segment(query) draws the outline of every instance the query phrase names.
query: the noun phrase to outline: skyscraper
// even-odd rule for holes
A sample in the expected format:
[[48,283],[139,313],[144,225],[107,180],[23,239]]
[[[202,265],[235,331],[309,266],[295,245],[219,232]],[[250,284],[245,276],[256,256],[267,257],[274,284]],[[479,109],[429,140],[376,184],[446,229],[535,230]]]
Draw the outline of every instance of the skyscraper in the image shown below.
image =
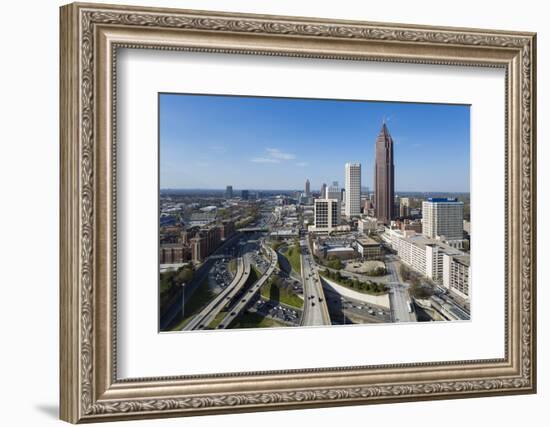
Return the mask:
[[310,189],[310,183],[309,179],[306,179],[305,186],[305,195],[306,197],[310,197],[311,194]]
[[401,198],[400,201],[400,207],[399,216],[402,217],[406,217],[409,215],[410,209],[410,199],[408,198]]
[[393,141],[387,127],[384,121],[381,131],[376,140],[375,147],[375,167],[374,174],[375,208],[376,219],[388,225],[394,217],[394,174],[393,151]]
[[230,185],[229,184],[226,188],[225,196],[228,200],[229,199],[233,198],[233,187]]
[[463,238],[463,219],[464,203],[459,201],[455,198],[430,198],[422,203],[422,220],[423,234],[431,238],[440,238],[453,247],[461,247]]
[[337,181],[333,181],[331,186],[328,187],[326,194],[326,199],[335,199],[339,201],[340,202],[342,201],[341,194],[341,193],[338,182]]
[[325,199],[327,195],[327,187],[326,183],[323,183],[321,187],[320,196],[321,199]]
[[361,212],[361,167],[360,163],[346,163],[345,168],[345,213],[348,218],[355,216],[359,216]]

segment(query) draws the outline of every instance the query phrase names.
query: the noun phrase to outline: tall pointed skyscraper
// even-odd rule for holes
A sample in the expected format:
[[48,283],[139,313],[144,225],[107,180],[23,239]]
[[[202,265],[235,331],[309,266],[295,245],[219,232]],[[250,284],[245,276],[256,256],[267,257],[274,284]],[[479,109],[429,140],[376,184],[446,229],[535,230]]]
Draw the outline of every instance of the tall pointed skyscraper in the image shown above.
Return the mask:
[[375,199],[375,205],[376,219],[388,225],[394,217],[394,173],[393,150],[393,142],[385,122],[384,122],[381,130],[376,140],[375,149],[375,169],[374,173]]

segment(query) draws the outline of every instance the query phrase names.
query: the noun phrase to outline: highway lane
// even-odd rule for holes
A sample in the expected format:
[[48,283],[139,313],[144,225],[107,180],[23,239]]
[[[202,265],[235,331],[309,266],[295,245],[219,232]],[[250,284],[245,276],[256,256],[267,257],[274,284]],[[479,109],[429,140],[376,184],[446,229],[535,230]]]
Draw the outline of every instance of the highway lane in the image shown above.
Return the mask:
[[248,257],[248,253],[255,245],[255,235],[249,235],[246,240],[240,242],[241,247],[239,251],[240,257],[238,257],[243,266],[242,274],[239,276],[237,273],[230,285],[229,285],[209,303],[184,326],[182,330],[204,329],[216,316],[234,297],[242,288],[245,284],[250,273],[251,267]]
[[273,249],[267,246],[263,247],[270,252],[270,265],[265,273],[253,284],[249,288],[238,302],[234,306],[229,309],[229,313],[223,318],[217,328],[220,329],[226,329],[231,323],[249,304],[251,300],[264,284],[275,270],[277,266],[277,254]]
[[[241,232],[237,232],[218,247],[208,259],[196,270],[193,280],[197,287],[207,276],[216,259],[220,259],[226,257],[232,247],[238,244],[242,236]],[[161,315],[160,322],[160,329],[165,331],[178,315],[181,313],[182,309],[181,305],[183,288],[178,290],[177,297],[174,298],[174,303]],[[191,283],[187,286],[194,286]]]
[[407,289],[400,279],[397,270],[397,262],[392,260],[387,262],[386,263],[390,277],[387,285],[390,289],[389,293],[390,299],[390,305],[392,313],[392,322],[416,322],[417,320],[414,311],[411,311],[412,303],[409,297]]
[[314,260],[309,251],[308,243],[303,239],[300,241],[301,255],[301,269],[304,294],[304,306],[301,326],[314,326],[331,325],[331,322],[327,305],[318,273],[314,268]]
[[375,304],[369,303],[342,295],[335,290],[324,288],[325,293],[330,312],[333,317],[334,323],[342,324],[351,323],[391,323],[391,318],[390,309]]
[[237,264],[237,271],[234,278],[230,284],[184,326],[182,330],[188,330],[201,329],[207,326],[231,299],[245,283],[250,273],[250,263],[247,262],[244,257],[239,257]]

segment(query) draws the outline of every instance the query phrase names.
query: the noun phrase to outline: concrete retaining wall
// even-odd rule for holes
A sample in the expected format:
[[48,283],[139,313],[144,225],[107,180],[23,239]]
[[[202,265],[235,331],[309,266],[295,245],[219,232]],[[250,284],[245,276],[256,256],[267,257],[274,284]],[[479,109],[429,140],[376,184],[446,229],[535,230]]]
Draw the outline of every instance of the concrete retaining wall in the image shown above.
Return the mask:
[[355,291],[344,286],[340,285],[333,281],[322,276],[320,276],[322,284],[330,288],[343,296],[367,303],[390,309],[390,305],[389,294],[385,294],[376,296]]

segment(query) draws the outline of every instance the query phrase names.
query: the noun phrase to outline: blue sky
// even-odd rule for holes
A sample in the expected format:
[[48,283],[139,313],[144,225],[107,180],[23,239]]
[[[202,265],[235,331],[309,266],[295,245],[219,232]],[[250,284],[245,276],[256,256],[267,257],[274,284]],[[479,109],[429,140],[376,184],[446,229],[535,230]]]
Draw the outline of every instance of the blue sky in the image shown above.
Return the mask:
[[384,118],[394,141],[395,185],[396,191],[469,192],[470,154],[470,107],[462,105],[428,104],[224,96],[173,94],[160,94],[160,184],[162,189],[178,188],[222,189],[231,184],[234,189],[301,189],[307,177],[310,181],[312,190],[318,190],[323,182],[329,184],[335,180],[344,185],[344,166],[346,162],[359,162],[362,166],[362,185],[373,189],[374,144]]

